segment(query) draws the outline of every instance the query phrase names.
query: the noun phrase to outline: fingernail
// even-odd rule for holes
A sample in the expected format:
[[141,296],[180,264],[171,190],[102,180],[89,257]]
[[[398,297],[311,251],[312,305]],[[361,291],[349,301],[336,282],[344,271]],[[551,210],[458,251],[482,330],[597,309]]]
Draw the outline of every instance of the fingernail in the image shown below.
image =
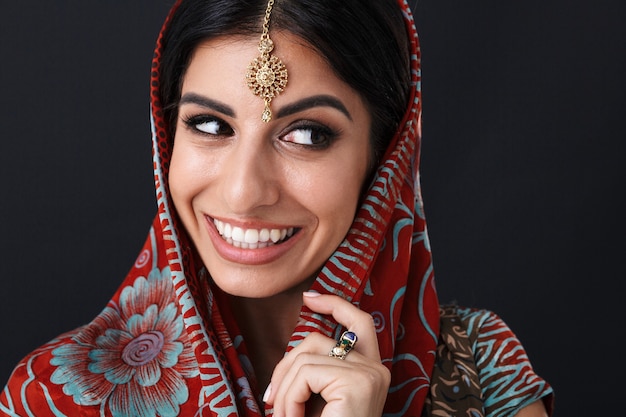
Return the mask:
[[271,382],[270,382],[267,387],[263,396],[262,400],[265,404],[269,398],[271,393]]
[[320,293],[312,291],[305,291],[307,292],[303,292],[303,296],[308,297],[317,297],[321,295]]

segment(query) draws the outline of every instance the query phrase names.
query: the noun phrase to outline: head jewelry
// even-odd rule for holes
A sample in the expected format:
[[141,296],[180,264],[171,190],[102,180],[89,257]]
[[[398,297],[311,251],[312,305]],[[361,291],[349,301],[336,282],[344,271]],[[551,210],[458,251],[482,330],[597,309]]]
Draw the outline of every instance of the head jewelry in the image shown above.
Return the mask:
[[270,53],[274,48],[273,42],[269,36],[269,22],[274,0],[269,0],[264,18],[263,26],[263,30],[258,48],[260,55],[251,62],[248,66],[246,74],[247,85],[252,90],[254,94],[259,96],[264,100],[265,106],[262,116],[262,121],[268,123],[272,117],[270,106],[271,100],[276,96],[283,91],[287,83],[288,77],[287,69],[280,59]]

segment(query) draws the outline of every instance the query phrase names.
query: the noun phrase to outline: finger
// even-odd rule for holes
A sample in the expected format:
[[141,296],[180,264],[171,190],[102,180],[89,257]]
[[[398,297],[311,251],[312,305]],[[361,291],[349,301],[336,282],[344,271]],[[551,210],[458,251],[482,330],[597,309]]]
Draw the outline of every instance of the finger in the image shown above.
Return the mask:
[[[294,359],[288,360],[283,360],[275,371],[272,380],[272,397],[267,403],[273,404],[275,417],[282,416],[282,411],[289,410],[286,414],[291,417],[299,414],[293,414],[297,409],[296,405],[305,403],[313,393],[319,393],[322,388],[319,385],[319,376],[314,372],[328,372],[329,368],[334,372],[345,375],[350,371],[350,365],[344,361],[324,355],[307,352],[300,353],[292,351],[286,356],[290,356]],[[299,390],[293,391],[293,387],[297,380]],[[309,389],[309,379],[313,379],[313,388]],[[284,371],[284,375],[278,375]]]
[[290,379],[287,376],[289,372],[294,372],[297,368],[296,362],[302,364],[308,361],[319,363],[319,358],[328,359],[338,359],[327,357],[328,353],[335,342],[331,339],[319,333],[311,333],[297,346],[281,359],[274,369],[271,379],[272,388],[267,403],[273,404],[276,397],[284,384],[288,385]]
[[357,335],[358,341],[352,352],[347,355],[345,361],[327,356],[337,341],[315,332],[308,335],[297,347],[292,350],[278,363],[273,372],[271,380],[271,389],[266,402],[276,407],[276,398],[284,398],[284,392],[295,378],[294,372],[299,368],[296,361],[301,364],[322,362],[341,367],[344,362],[362,362],[370,360],[380,365],[380,357],[375,327],[371,315],[362,311],[347,301],[335,295],[321,295],[317,293],[304,293],[303,301],[311,310],[323,314],[330,314],[340,323]]
[[312,292],[305,292],[303,295],[303,301],[305,305],[316,313],[332,315],[335,320],[349,330],[355,333],[359,339],[354,348],[367,357],[374,360],[380,360],[380,356],[375,326],[372,316],[368,313],[361,310],[349,302],[335,295],[324,295]]
[[323,415],[342,416],[355,416],[380,415],[388,387],[388,371],[382,365],[369,362],[370,365],[364,364],[350,364],[347,369],[334,363],[306,363],[299,367],[294,378],[286,387],[284,395],[280,395],[281,401],[280,405],[273,407],[277,416],[300,416],[307,400],[311,397],[312,393],[319,393],[326,403]]
[[356,351],[351,351],[345,360],[330,357],[327,352],[335,342],[331,339],[317,333],[312,333],[306,338],[295,348],[286,355],[275,367],[271,379],[271,388],[265,402],[269,404],[275,404],[275,399],[283,397],[285,391],[296,377],[296,373],[300,367],[310,364],[335,366],[347,370],[354,364],[363,364],[372,361]]

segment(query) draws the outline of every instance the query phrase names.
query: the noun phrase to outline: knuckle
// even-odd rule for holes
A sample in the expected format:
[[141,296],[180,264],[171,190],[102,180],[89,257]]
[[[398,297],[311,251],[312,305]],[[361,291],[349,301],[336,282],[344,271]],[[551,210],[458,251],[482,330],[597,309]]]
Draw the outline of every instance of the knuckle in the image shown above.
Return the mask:
[[310,362],[310,358],[311,354],[308,352],[297,352],[293,360],[293,366],[295,366],[300,368],[302,367],[309,362]]
[[384,388],[385,392],[388,388],[391,380],[391,373],[387,367],[381,364],[375,364],[371,367],[363,367],[359,369],[359,373],[358,380],[362,381],[364,388],[369,390],[372,393],[379,392]]
[[369,313],[365,313],[367,316],[366,320],[369,327],[373,328],[377,327],[375,325],[375,321],[373,316]]
[[385,366],[381,364],[379,366],[380,371],[382,375],[384,385],[387,389],[390,385],[391,381],[391,373],[390,369]]
[[315,344],[317,344],[327,339],[324,335],[321,334],[316,332],[311,332],[306,338],[306,340]]

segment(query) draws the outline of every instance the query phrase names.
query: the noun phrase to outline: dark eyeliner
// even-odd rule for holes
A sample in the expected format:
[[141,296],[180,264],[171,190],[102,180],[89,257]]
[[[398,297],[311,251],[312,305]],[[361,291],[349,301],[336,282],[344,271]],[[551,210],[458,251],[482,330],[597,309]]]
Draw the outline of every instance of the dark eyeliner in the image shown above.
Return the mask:
[[305,148],[316,150],[323,150],[329,148],[336,140],[339,136],[339,133],[326,125],[310,121],[300,121],[291,125],[282,136],[285,136],[296,130],[307,130],[311,131],[312,136],[320,135],[324,136],[325,140],[319,143],[314,143],[310,145],[297,143],[296,142],[286,141],[285,142]]
[[[212,115],[201,114],[201,115],[186,116],[182,118],[183,123],[185,124],[187,128],[193,132],[201,135],[212,136],[221,136],[231,134],[232,130],[226,122],[220,118]],[[201,130],[197,128],[198,125],[210,122],[217,122],[220,127],[217,134],[212,134]],[[228,132],[224,132],[224,127],[228,127]]]

